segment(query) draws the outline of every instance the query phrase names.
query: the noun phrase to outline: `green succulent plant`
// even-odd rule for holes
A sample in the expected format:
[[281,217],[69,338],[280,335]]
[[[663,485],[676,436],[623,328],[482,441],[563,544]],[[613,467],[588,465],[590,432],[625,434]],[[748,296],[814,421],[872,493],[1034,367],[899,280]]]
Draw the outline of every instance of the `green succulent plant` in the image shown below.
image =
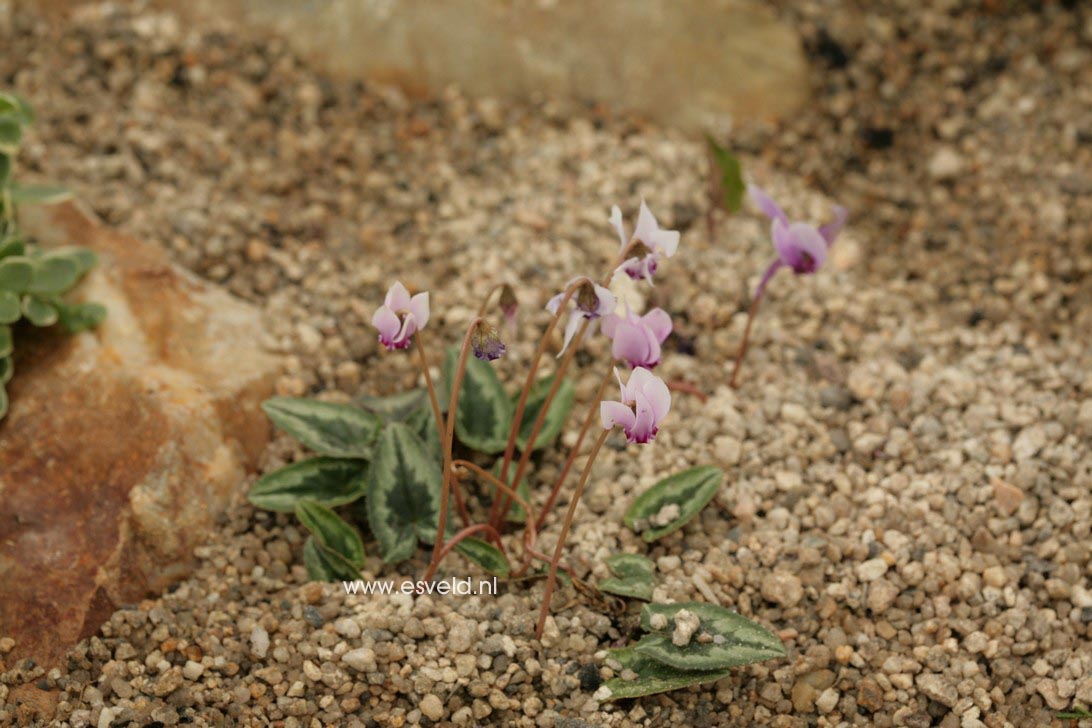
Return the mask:
[[47,204],[64,200],[69,195],[62,187],[19,185],[12,178],[15,157],[22,142],[26,128],[33,122],[33,113],[27,102],[12,94],[0,92],[0,420],[7,414],[9,403],[6,386],[14,374],[14,326],[23,320],[35,327],[58,325],[73,333],[98,326],[107,314],[100,304],[65,302],[64,297],[97,262],[93,251],[76,247],[42,250],[26,242],[18,229],[16,212],[18,204]]

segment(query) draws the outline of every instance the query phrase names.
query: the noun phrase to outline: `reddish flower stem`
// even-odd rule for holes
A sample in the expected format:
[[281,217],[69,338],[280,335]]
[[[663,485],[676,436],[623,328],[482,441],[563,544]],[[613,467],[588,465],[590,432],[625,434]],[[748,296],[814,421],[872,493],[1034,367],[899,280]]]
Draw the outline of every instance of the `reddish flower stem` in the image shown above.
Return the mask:
[[758,309],[761,299],[761,295],[757,295],[754,299],[749,309],[745,330],[743,336],[729,383],[730,388],[738,388],[737,380],[740,369],[749,344],[749,338],[753,321]]
[[[541,339],[532,361],[514,413],[511,429],[506,445],[499,481],[508,482],[508,474],[531,387],[551,334],[556,327],[562,315],[566,312],[567,304],[587,278],[578,278],[566,289],[558,307],[557,313],[552,317]],[[491,506],[489,522],[498,528],[504,517],[499,515],[502,497],[498,495]]]
[[471,462],[466,460],[459,459],[452,462],[452,467],[462,467],[471,471],[488,482],[500,491],[507,495],[524,508],[525,512],[529,514],[533,511],[528,502],[521,497],[514,489],[500,481],[490,472]]
[[[608,368],[590,405],[581,430],[574,446],[570,451],[559,475],[555,482],[546,502],[540,511],[537,520],[533,523],[533,528],[536,532],[541,530],[548,514],[552,508],[572,466],[578,456],[585,438],[599,411],[599,404],[612,377],[614,370],[612,361],[612,366]],[[529,520],[527,526],[532,527]]]
[[565,516],[550,564],[550,568],[543,597],[543,602],[535,632],[536,639],[541,639],[547,617],[549,613],[550,602],[556,582],[558,563],[576,510],[597,455],[610,432],[610,429],[604,429],[593,446]]
[[478,317],[484,317],[486,313],[491,297],[492,298],[493,294],[502,289],[505,284],[497,284],[490,288],[485,295],[479,307],[477,314]]
[[[525,473],[534,450],[534,445],[544,425],[547,414],[554,398],[561,385],[564,376],[590,324],[590,320],[585,320],[571,341],[556,371],[551,387],[544,400],[523,450],[514,476],[511,482],[518,484]],[[499,528],[507,514],[512,501],[506,497],[499,505],[497,519],[491,522],[494,526]]]
[[490,540],[494,542],[503,555],[504,552],[503,542],[498,532],[489,525],[483,523],[469,526],[463,529],[454,535],[451,540],[446,542],[440,552],[439,560],[441,560],[449,554],[457,545],[462,540],[477,533],[485,531]]
[[467,358],[471,348],[471,338],[477,328],[484,320],[480,317],[476,317],[469,326],[465,335],[451,388],[447,421],[443,434],[443,469],[441,499],[437,533],[432,558],[424,576],[424,581],[430,581],[435,574],[443,554],[443,547],[451,482],[451,473],[452,451],[456,412],[458,400],[465,374]]
[[704,404],[709,397],[693,383],[681,380],[674,380],[667,383],[669,390],[692,395],[696,397]]

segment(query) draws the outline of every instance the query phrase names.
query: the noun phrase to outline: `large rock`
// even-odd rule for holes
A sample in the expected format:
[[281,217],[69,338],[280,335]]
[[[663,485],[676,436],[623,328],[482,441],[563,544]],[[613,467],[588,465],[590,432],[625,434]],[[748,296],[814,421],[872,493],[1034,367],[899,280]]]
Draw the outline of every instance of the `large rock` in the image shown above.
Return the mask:
[[15,650],[0,658],[10,666],[28,657],[45,666],[55,663],[80,639],[93,633],[115,608],[158,591],[188,572],[194,547],[204,541],[269,436],[267,420],[259,407],[278,374],[278,361],[259,347],[260,320],[257,310],[172,265],[161,248],[109,231],[72,204],[27,210],[20,216],[25,229],[45,245],[77,244],[98,251],[102,263],[80,286],[79,296],[106,304],[110,315],[98,330],[76,336],[25,329],[16,330],[16,373],[9,385],[12,409],[0,427],[0,636],[15,639]]
[[351,0],[200,0],[165,3],[180,10],[196,7],[213,16],[238,15],[245,23],[275,28],[298,51],[336,73],[397,83],[412,91],[436,91],[453,82],[472,94],[505,98],[547,95],[565,101],[600,103],[666,123],[691,128],[720,127],[729,119],[756,119],[788,114],[799,108],[809,91],[806,63],[798,34],[759,0],[597,0],[593,3],[547,0]]

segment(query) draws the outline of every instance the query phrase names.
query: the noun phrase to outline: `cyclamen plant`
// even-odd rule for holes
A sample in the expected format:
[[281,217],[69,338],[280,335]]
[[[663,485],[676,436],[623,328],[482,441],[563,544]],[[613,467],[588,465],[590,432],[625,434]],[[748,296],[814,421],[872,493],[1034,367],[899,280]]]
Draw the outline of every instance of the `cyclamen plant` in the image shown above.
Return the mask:
[[95,327],[105,318],[106,310],[100,304],[67,302],[62,298],[95,265],[96,257],[92,251],[75,247],[43,251],[25,241],[17,224],[17,204],[47,204],[68,199],[67,191],[59,187],[16,184],[12,178],[14,160],[20,148],[25,130],[33,122],[34,116],[30,106],[22,99],[10,93],[0,93],[0,421],[8,413],[9,401],[5,386],[14,375],[14,325],[24,320],[37,327],[47,327],[58,323],[71,334]]
[[[384,398],[364,397],[355,405],[278,397],[263,404],[272,421],[320,455],[264,475],[249,492],[250,501],[263,508],[294,513],[311,533],[304,547],[304,561],[312,579],[356,579],[364,563],[364,544],[359,532],[336,511],[370,529],[387,563],[412,558],[421,540],[432,547],[422,581],[431,582],[447,556],[456,551],[498,577],[544,576],[546,581],[535,634],[542,637],[561,570],[578,586],[580,580],[561,563],[566,540],[599,451],[616,430],[629,445],[649,446],[669,420],[672,401],[669,386],[654,373],[673,325],[669,313],[657,308],[641,315],[620,304],[608,285],[618,272],[651,283],[663,260],[676,254],[680,233],[662,229],[643,201],[633,234],[628,238],[617,206],[608,219],[623,244],[602,281],[576,276],[546,304],[551,315],[516,395],[509,396],[490,362],[505,355],[507,346],[489,320],[493,298],[511,332],[517,307],[514,287],[502,283],[489,290],[457,346],[446,350],[441,383],[433,384],[424,332],[432,319],[428,292],[414,294],[395,281],[372,318],[380,343],[392,353],[413,347],[425,388]],[[632,669],[639,679],[607,682],[603,699],[648,694],[718,678],[730,667],[785,654],[779,639],[767,630],[721,607],[698,605],[649,605],[648,635],[634,646],[613,652],[621,672]],[[642,493],[625,513],[625,523],[649,543],[681,528],[708,504],[725,478],[720,468],[705,465],[674,474]],[[600,324],[611,353],[573,445],[550,489],[539,497],[530,491],[532,454],[558,439],[574,403],[575,389],[566,377],[576,353]],[[614,576],[599,583],[602,592],[649,602],[653,592],[653,564],[640,554],[618,554],[605,563]],[[550,554],[538,549],[538,539],[589,436],[592,440]],[[565,322],[554,373],[540,378],[539,371],[563,318]],[[512,526],[523,528],[519,538],[504,538]],[[617,399],[607,395],[612,381],[618,385]],[[468,488],[472,479],[485,486],[484,492]]]

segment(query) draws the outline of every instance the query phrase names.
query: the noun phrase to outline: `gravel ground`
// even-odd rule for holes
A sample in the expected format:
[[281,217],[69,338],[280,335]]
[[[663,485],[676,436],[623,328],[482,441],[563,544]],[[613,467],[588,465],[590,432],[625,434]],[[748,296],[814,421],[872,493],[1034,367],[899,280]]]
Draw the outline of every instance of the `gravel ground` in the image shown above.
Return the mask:
[[[712,393],[707,406],[682,394],[654,447],[604,449],[571,537],[570,564],[590,581],[605,575],[601,559],[620,550],[647,554],[657,563],[657,599],[718,601],[781,632],[789,657],[745,668],[713,685],[635,701],[599,705],[591,696],[609,672],[600,651],[631,637],[635,613],[563,589],[541,645],[530,638],[542,583],[506,583],[497,598],[360,597],[304,579],[301,532],[287,519],[238,504],[200,557],[199,570],[167,595],[122,609],[59,670],[7,665],[0,690],[29,679],[63,691],[57,719],[67,724],[401,725],[962,726],[1048,726],[1057,711],[1092,700],[1092,351],[1092,196],[1092,16],[1077,4],[933,3],[900,2],[782,3],[814,55],[817,98],[809,112],[782,126],[741,128],[734,138],[749,171],[799,216],[821,218],[834,197],[853,213],[830,267],[810,279],[776,278],[762,307],[740,391],[725,386],[749,294],[771,253],[766,224],[750,212],[720,223],[715,241],[705,238],[704,150],[679,134],[595,112],[567,119],[547,103],[519,106],[469,101],[453,90],[423,102],[367,86],[334,84],[296,60],[279,42],[95,4],[64,26],[17,12],[0,76],[37,104],[41,120],[24,162],[33,173],[71,185],[106,221],[166,244],[178,261],[265,308],[270,346],[290,356],[280,392],[340,398],[412,384],[416,377],[410,357],[380,355],[366,321],[391,279],[433,291],[432,340],[452,342],[470,318],[485,284],[512,278],[529,286],[521,335],[499,367],[509,377],[527,363],[545,298],[576,272],[600,271],[616,248],[605,214],[614,201],[631,213],[642,194],[684,241],[648,296],[676,318],[663,369]],[[620,524],[634,495],[669,471],[710,461],[727,469],[729,482],[695,522],[650,548]],[[605,351],[600,340],[583,360],[577,395],[591,396]],[[266,453],[267,469],[301,454],[284,438]],[[0,721],[30,722],[18,706],[5,705]],[[398,576],[372,556],[366,575]],[[547,480],[561,463],[552,453],[538,471]],[[425,553],[398,568],[408,576],[421,571]],[[470,568],[453,556],[447,572],[462,575]]]

